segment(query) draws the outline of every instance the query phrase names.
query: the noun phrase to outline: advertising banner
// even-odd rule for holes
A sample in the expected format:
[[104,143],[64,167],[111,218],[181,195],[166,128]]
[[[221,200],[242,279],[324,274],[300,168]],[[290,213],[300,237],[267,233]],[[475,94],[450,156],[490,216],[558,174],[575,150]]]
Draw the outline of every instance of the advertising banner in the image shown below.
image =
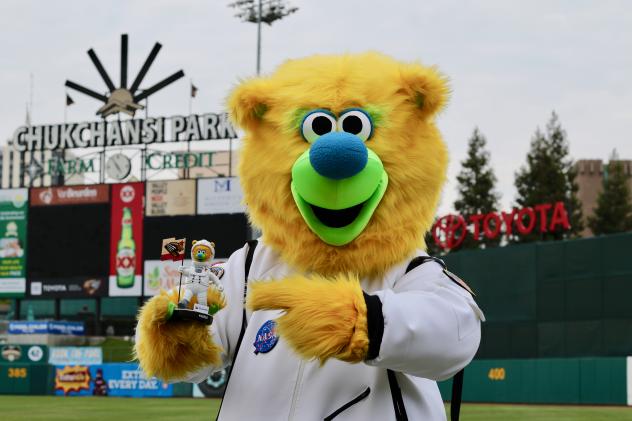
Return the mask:
[[8,344],[0,346],[0,362],[21,363],[45,363],[47,359],[47,346],[43,345],[19,345]]
[[89,186],[72,186],[56,187],[34,188],[30,189],[30,198],[31,206],[43,206],[66,205],[86,204],[107,203],[109,200],[109,185],[91,185]]
[[111,218],[110,264],[109,291],[109,296],[140,296],[142,287],[142,249],[143,227],[144,195],[144,183],[129,183],[112,185]]
[[144,263],[144,296],[150,296],[157,295],[161,289],[169,290],[179,286],[180,274],[177,269],[181,265],[188,266],[192,265],[190,260],[181,261],[163,260],[146,260]]
[[0,191],[0,297],[5,296],[20,297],[24,295],[26,290],[25,274],[26,258],[26,241],[27,237],[28,189],[7,189]]
[[435,243],[444,250],[449,250],[458,247],[468,235],[475,241],[481,241],[485,238],[494,239],[502,235],[511,236],[521,236],[530,234],[534,231],[542,234],[552,231],[561,231],[570,229],[570,225],[567,212],[563,202],[537,204],[532,207],[514,208],[509,212],[499,212],[479,213],[467,216],[467,221],[464,216],[456,214],[448,214],[438,218],[435,222],[431,231]]
[[107,280],[102,278],[69,277],[71,278],[53,279],[31,279],[29,283],[29,296],[51,297],[72,298],[106,296],[108,287]]
[[230,177],[226,178],[199,179],[197,191],[197,214],[222,214],[243,213],[245,209],[242,203],[243,195],[239,181],[237,177]]
[[178,180],[176,181],[155,181],[147,182],[146,216],[195,215],[195,180]]
[[85,334],[85,330],[83,322],[57,321],[9,321],[9,334],[46,334],[69,335],[76,335],[80,336]]
[[49,347],[49,354],[48,363],[54,365],[86,365],[103,364],[103,353],[101,347]]
[[98,365],[57,365],[54,385],[55,395],[86,396],[94,395],[99,396],[142,397],[168,397],[173,396],[173,385],[164,383],[154,377],[148,379],[136,364],[126,363],[109,363]]

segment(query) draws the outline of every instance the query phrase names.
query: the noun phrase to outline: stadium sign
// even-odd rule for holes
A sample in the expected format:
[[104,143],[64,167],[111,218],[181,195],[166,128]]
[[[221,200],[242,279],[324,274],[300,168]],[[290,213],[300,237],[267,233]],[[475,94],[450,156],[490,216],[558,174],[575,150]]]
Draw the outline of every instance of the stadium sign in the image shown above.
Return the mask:
[[[212,156],[214,152],[199,152],[200,147],[192,148],[191,142],[202,141],[226,140],[229,145],[228,174],[232,172],[232,140],[239,138],[226,112],[179,115],[169,117],[155,116],[139,116],[137,112],[145,108],[149,97],[184,77],[184,72],[180,70],[157,83],[142,85],[162,46],[156,42],[133,80],[128,79],[128,34],[121,34],[120,80],[115,84],[93,49],[88,50],[89,57],[109,91],[104,94],[67,79],[64,86],[99,101],[100,105],[95,113],[101,118],[96,121],[70,122],[35,125],[27,124],[18,128],[9,140],[11,159],[17,160],[18,171],[13,172],[10,178],[10,186],[62,185],[70,178],[76,176],[70,184],[96,182],[101,184],[105,183],[138,180],[144,181],[153,177],[163,170],[177,170],[178,178],[191,178],[191,168],[210,168],[214,173]],[[75,102],[66,93],[66,108]],[[198,90],[191,83],[191,99]],[[206,171],[193,171],[194,176]],[[130,116],[122,120],[121,115]],[[76,149],[85,149],[79,153]]]
[[[468,234],[476,241],[480,241],[485,237],[493,240],[503,234],[508,236],[515,235],[527,235],[535,231],[542,233],[559,229],[568,230],[570,226],[568,215],[563,202],[557,202],[553,204],[547,203],[519,209],[515,208],[508,212],[491,212],[484,214],[480,213],[468,216],[466,220],[462,215],[450,214],[438,218],[431,230],[435,243],[444,249],[448,250],[458,247]],[[535,225],[539,218],[539,224]]]
[[81,204],[109,203],[109,186],[103,185],[93,185],[75,186],[32,188],[29,190],[30,194],[30,206],[37,206],[76,205]]
[[44,174],[49,175],[71,175],[88,173],[96,171],[95,162],[97,158],[81,159],[71,159],[51,158],[45,164]]
[[145,164],[147,169],[155,170],[170,169],[194,168],[199,167],[212,167],[213,163],[212,158],[214,152],[168,152],[156,151],[148,154],[145,159]]
[[162,46],[156,42],[132,83],[128,84],[128,34],[121,34],[120,79],[118,86],[115,85],[93,49],[88,50],[88,55],[110,92],[104,95],[94,90],[69,80],[64,83],[67,87],[98,100],[104,104],[95,112],[104,120],[92,122],[72,123],[19,127],[13,135],[13,146],[18,152],[29,151],[135,145],[184,141],[224,139],[233,139],[237,136],[225,113],[220,114],[210,113],[199,115],[180,116],[106,121],[105,117],[122,113],[134,117],[135,112],[144,108],[140,102],[185,76],[182,70],[142,90],[140,86]]
[[179,116],[139,119],[103,121],[32,126],[21,126],[15,132],[13,138],[14,148],[18,151],[32,151],[100,147],[105,147],[155,144],[173,142],[183,142],[237,138],[236,131],[230,122],[226,113],[209,113],[200,115]]
[[[192,168],[209,168],[213,166],[213,156],[216,152],[192,152],[170,151],[154,151],[147,154],[144,159],[145,168],[151,170],[183,169]],[[64,175],[68,176],[96,172],[99,168],[100,157],[65,159],[55,157],[46,161],[44,165],[44,174],[53,176],[58,175]],[[129,158],[122,159],[129,161]]]

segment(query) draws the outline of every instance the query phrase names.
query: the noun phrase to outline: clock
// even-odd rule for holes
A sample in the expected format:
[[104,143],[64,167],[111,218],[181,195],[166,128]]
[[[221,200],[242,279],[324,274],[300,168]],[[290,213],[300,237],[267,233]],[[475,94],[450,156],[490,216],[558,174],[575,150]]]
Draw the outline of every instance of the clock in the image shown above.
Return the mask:
[[107,160],[105,168],[108,176],[116,180],[123,180],[130,174],[131,170],[131,162],[129,158],[125,155],[121,153],[118,153],[113,155]]

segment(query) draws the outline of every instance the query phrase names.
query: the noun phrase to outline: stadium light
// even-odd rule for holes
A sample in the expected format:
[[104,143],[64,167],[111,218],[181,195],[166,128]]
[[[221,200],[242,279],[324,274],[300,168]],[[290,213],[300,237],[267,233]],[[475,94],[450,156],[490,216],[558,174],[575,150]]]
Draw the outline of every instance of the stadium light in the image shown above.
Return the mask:
[[289,6],[284,0],[238,0],[229,4],[229,6],[240,10],[235,16],[246,22],[257,23],[257,55],[256,74],[260,75],[261,51],[261,23],[263,22],[271,26],[272,23],[298,11],[298,7]]

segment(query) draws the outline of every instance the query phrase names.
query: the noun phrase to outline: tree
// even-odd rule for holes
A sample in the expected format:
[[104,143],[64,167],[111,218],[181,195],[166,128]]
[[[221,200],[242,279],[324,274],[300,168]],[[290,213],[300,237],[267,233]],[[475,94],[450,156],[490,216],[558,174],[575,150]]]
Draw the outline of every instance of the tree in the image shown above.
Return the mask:
[[588,222],[589,227],[595,235],[622,232],[632,230],[632,204],[631,193],[628,184],[628,177],[625,173],[622,163],[611,159],[604,174],[603,190],[599,193],[595,210],[593,216],[589,217]]
[[[468,151],[466,159],[461,162],[461,170],[457,176],[458,186],[457,185],[458,197],[454,204],[454,209],[468,221],[470,216],[477,214],[486,214],[497,209],[499,197],[495,190],[496,178],[490,164],[490,154],[486,149],[486,139],[476,127],[468,143]],[[499,245],[500,237],[493,239],[488,238],[481,232],[477,233],[480,239],[478,242],[470,231],[457,249],[487,247]]]
[[[578,186],[575,180],[576,176],[575,165],[569,155],[569,146],[566,133],[561,126],[557,114],[553,112],[543,134],[538,128],[532,140],[526,164],[518,170],[515,176],[515,185],[518,192],[517,201],[517,207],[532,207],[539,204],[563,202],[568,215],[571,228],[567,230],[557,226],[554,230],[547,229],[544,233],[534,230],[530,235],[514,236],[509,240],[516,242],[525,242],[543,240],[558,240],[564,238],[577,237],[583,228],[581,205],[577,196]],[[537,211],[535,226],[540,227],[541,214]]]

